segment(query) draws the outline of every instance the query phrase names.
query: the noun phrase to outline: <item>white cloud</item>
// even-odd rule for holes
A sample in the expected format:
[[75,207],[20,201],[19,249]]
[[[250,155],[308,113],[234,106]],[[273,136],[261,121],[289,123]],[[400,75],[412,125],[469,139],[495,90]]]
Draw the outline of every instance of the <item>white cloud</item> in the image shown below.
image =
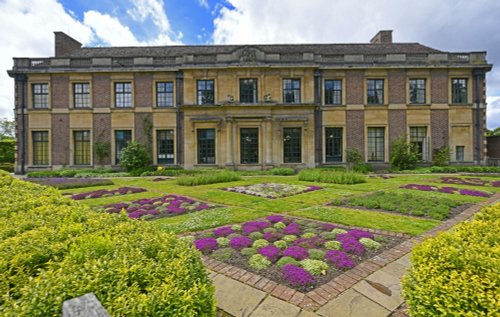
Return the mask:
[[115,46],[142,45],[135,37],[131,31],[127,26],[121,24],[118,18],[110,16],[110,15],[91,10],[84,13],[84,22],[88,27],[92,29],[98,38],[108,45]]
[[493,130],[500,127],[500,96],[496,96],[492,97],[488,97],[487,100],[487,125],[488,129]]
[[[430,0],[411,1],[389,0],[317,0],[313,1],[295,0],[255,0],[251,1],[241,0],[226,0],[230,5],[219,10],[214,21],[213,42],[219,44],[286,43],[367,43],[376,32],[383,29],[392,29],[395,42],[417,42],[446,51],[475,51],[484,50],[488,51],[488,62],[500,65],[500,32],[498,32],[498,19],[500,15],[500,1],[496,0],[459,1],[455,0],[444,0],[440,1]],[[488,96],[500,96],[500,70],[494,69],[487,76]],[[489,112],[489,118],[491,122],[499,119],[490,117],[497,112]]]
[[208,0],[198,0],[198,2],[200,6],[205,8],[208,9],[209,9],[209,7]]

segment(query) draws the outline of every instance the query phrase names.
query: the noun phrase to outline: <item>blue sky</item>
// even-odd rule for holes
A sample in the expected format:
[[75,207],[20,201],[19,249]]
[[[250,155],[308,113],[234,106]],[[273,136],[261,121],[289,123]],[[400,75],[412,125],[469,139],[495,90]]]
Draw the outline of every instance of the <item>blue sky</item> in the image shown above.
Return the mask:
[[[500,16],[500,1],[496,0],[369,0],[155,0],[0,0],[0,38],[2,42],[0,53],[0,117],[11,117],[13,106],[13,80],[7,76],[5,70],[12,68],[12,57],[44,57],[53,56],[53,31],[63,31],[88,46],[180,45],[185,44],[327,43],[366,43],[380,29],[392,29],[395,42],[418,42],[441,50],[454,52],[467,51],[488,51],[488,62],[500,66],[500,34],[498,25]],[[488,115],[488,128],[500,127],[500,67],[496,67],[487,75]]]

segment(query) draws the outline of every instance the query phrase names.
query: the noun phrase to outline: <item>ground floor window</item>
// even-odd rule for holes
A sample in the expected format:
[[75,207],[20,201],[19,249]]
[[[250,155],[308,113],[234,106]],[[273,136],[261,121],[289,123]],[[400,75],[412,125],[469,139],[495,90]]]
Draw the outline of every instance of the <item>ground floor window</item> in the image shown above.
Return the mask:
[[302,153],[301,148],[302,144],[301,139],[301,128],[283,128],[283,149],[284,163],[301,163],[302,159]]
[[91,165],[91,151],[90,130],[85,130],[83,131],[73,131],[73,136],[74,158],[74,165]]
[[32,134],[33,158],[33,165],[49,165],[49,144],[48,131],[33,131]]
[[368,129],[368,161],[375,162],[383,162],[385,159],[385,127],[373,127]]
[[115,163],[119,165],[119,159],[121,151],[126,147],[127,147],[128,143],[132,141],[132,131],[130,130],[115,130]]
[[156,134],[157,140],[156,138],[157,148],[157,164],[174,164],[174,129],[169,129],[167,130],[157,130]]
[[420,154],[420,158],[425,161],[427,156],[426,154],[427,150],[427,127],[410,127],[410,142],[414,149]]
[[197,129],[197,134],[198,156],[198,164],[215,164],[216,160],[215,152],[215,129]]
[[259,160],[259,136],[258,132],[259,132],[258,128],[240,128],[240,164],[257,164]]
[[455,153],[456,157],[456,161],[463,161],[465,160],[464,155],[465,150],[465,146],[456,146]]
[[343,152],[342,146],[343,144],[343,128],[325,128],[325,158],[326,162],[342,162],[343,158],[342,156]]

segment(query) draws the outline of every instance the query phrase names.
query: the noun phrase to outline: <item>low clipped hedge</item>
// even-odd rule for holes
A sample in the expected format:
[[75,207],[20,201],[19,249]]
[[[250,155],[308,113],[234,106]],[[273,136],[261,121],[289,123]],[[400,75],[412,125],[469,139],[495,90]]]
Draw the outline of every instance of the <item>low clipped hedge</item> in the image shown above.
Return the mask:
[[484,209],[474,217],[473,221],[465,222],[457,225],[450,231],[442,233],[435,237],[425,241],[413,249],[411,258],[412,264],[411,270],[403,280],[404,297],[409,307],[409,312],[412,317],[429,316],[500,316],[499,296],[500,292],[500,203]]
[[323,169],[305,169],[300,171],[298,175],[298,179],[302,181],[306,181],[326,183],[345,184],[349,184],[349,185],[362,183],[366,183],[366,178],[361,174],[353,172],[342,172],[334,171]]
[[234,181],[241,180],[241,176],[237,172],[229,171],[223,171],[221,172],[210,173],[192,176],[186,176],[178,177],[176,181],[176,185],[187,186],[194,186],[210,184],[218,183],[222,183]]
[[13,179],[10,175],[0,174],[0,316],[60,316],[63,301],[93,292],[112,316],[213,316],[215,312],[213,297],[214,288],[205,271],[200,259],[200,254],[187,242],[180,241],[173,234],[162,232],[149,223],[129,220],[124,214],[119,216],[96,212],[83,205],[61,196],[55,189]]

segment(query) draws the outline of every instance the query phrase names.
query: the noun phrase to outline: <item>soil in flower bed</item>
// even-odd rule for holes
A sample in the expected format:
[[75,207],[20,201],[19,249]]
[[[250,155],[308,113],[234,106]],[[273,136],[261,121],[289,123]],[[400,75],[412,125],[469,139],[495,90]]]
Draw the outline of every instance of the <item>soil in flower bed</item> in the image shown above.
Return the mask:
[[272,199],[274,199],[292,196],[303,193],[322,189],[322,187],[316,186],[306,186],[290,184],[268,183],[262,183],[260,184],[255,184],[244,186],[238,186],[221,189],[223,190],[261,197]]
[[447,186],[443,187],[434,186],[430,185],[412,184],[408,184],[399,187],[405,189],[417,190],[422,191],[431,191],[444,193],[449,194],[457,194],[470,196],[481,197],[490,197],[492,194],[488,192],[476,190],[468,189],[461,189]]
[[41,185],[54,187],[58,189],[65,189],[80,188],[98,186],[107,186],[115,184],[111,180],[107,179],[85,178],[79,178],[57,177],[47,177],[45,178],[24,178],[23,180],[39,184]]
[[419,195],[415,195],[410,193],[389,193],[380,191],[366,195],[335,199],[330,205],[356,209],[380,211],[418,217],[441,220],[453,217],[461,212],[471,206],[471,204],[467,204],[449,199],[441,198],[428,197],[424,199]]
[[71,195],[71,198],[75,200],[92,199],[97,198],[108,197],[122,195],[132,194],[139,193],[147,191],[147,190],[143,188],[129,187],[121,187],[121,188],[110,190],[105,189],[88,192],[80,193]]
[[186,236],[185,239],[193,239],[195,246],[203,253],[215,259],[260,275],[303,292],[309,291],[329,281],[333,278],[354,267],[358,264],[402,242],[406,239],[390,235],[374,234],[365,230],[351,229],[343,226],[292,217],[286,217],[279,215],[273,215],[259,220],[246,222],[240,225],[227,226],[197,233],[193,236]]
[[109,213],[119,213],[123,209],[127,213],[129,218],[137,219],[152,220],[165,217],[170,217],[192,212],[200,211],[216,207],[215,205],[197,201],[191,198],[183,196],[170,194],[162,197],[141,199],[130,202],[126,202],[106,205],[100,209]]

